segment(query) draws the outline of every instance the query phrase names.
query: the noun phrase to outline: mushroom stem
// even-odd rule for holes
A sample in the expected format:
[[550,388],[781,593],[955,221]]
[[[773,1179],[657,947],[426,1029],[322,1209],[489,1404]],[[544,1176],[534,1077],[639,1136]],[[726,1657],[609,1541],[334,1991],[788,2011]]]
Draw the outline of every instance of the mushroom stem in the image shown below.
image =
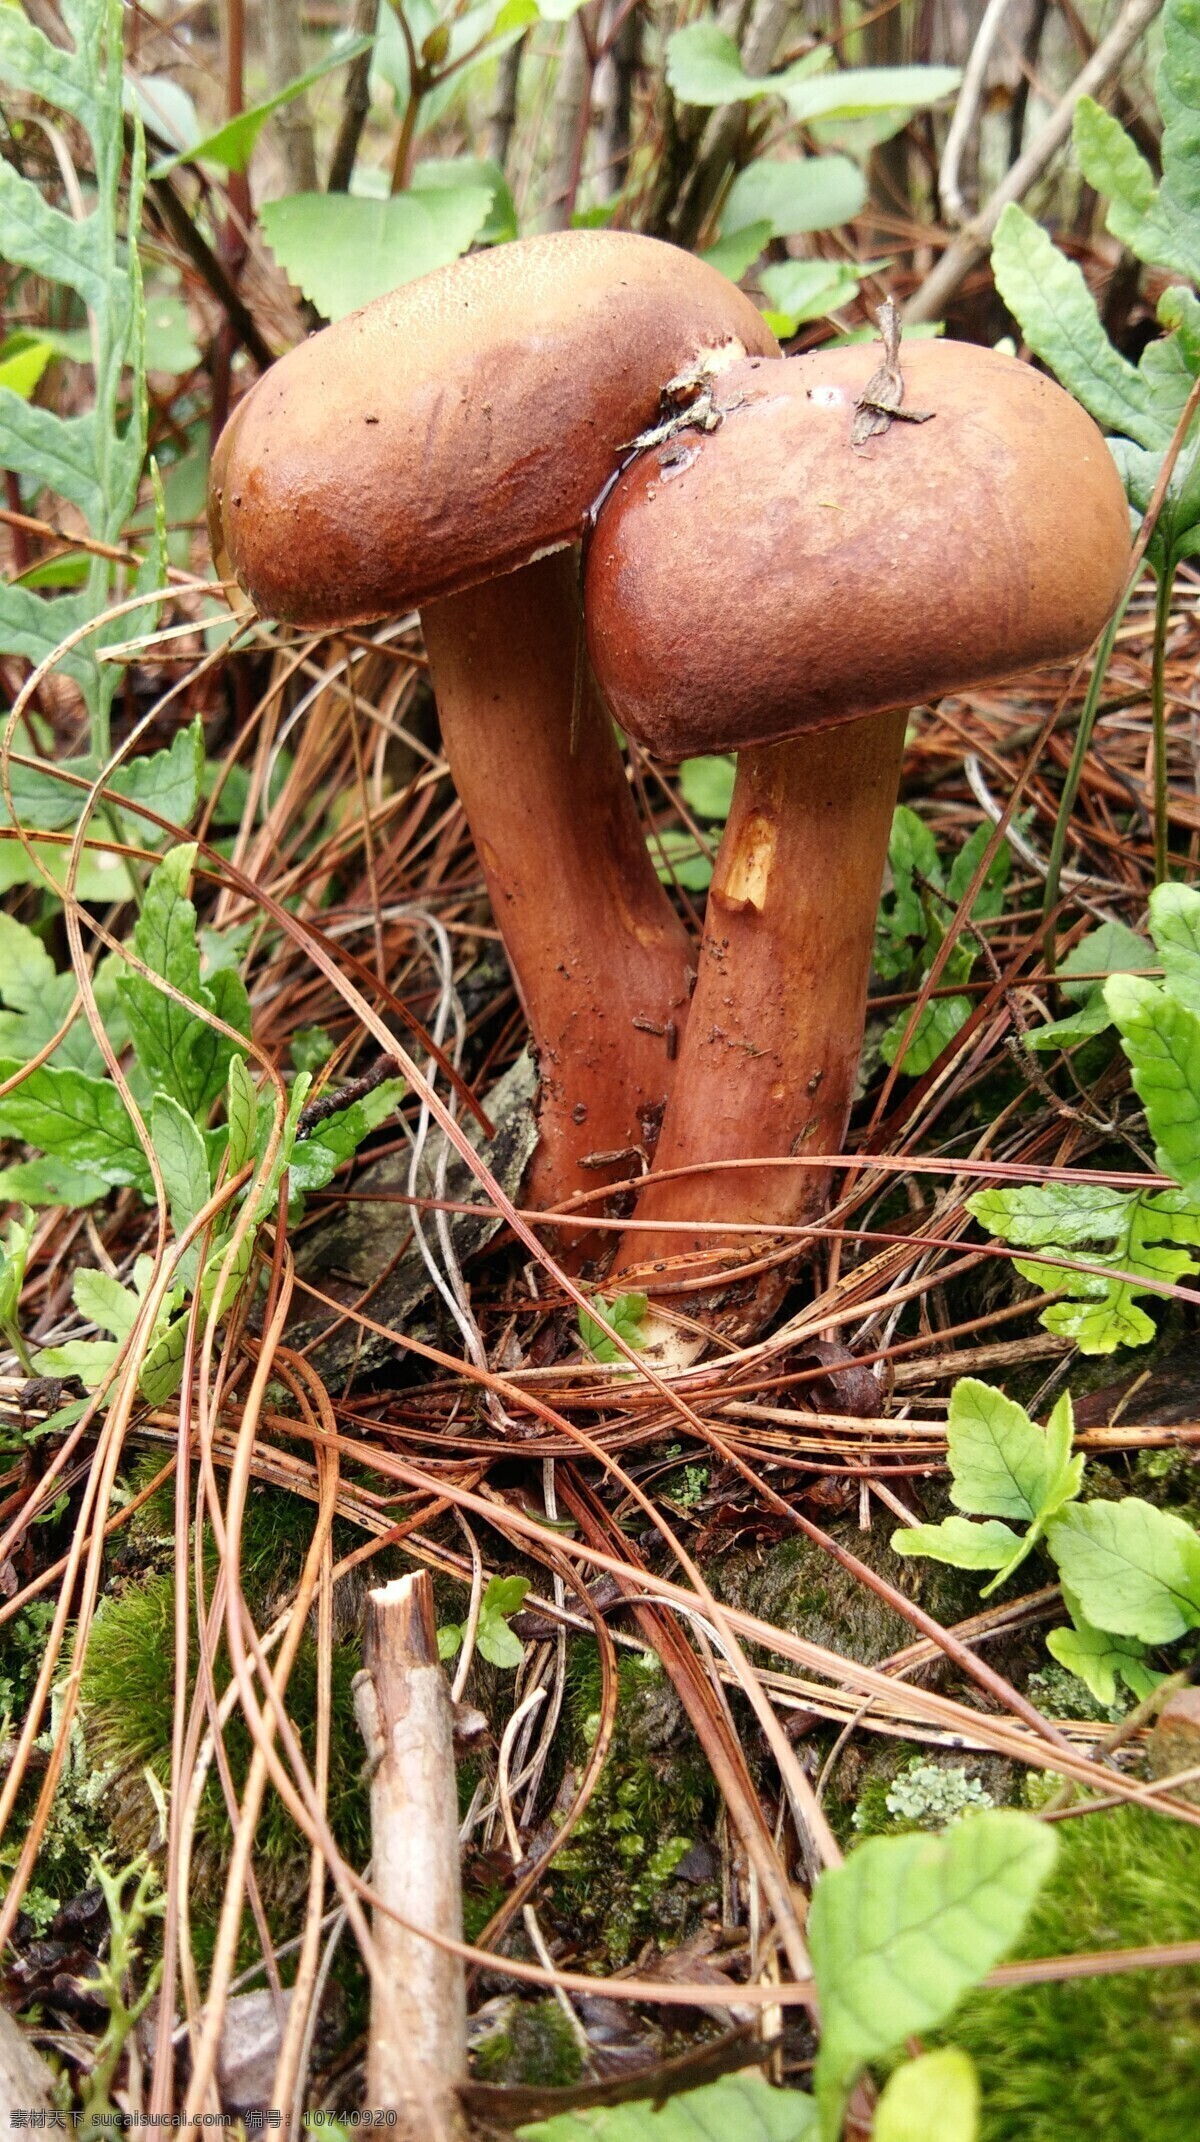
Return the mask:
[[[539,1059],[539,1141],[526,1191],[532,1203],[544,1210],[586,1189],[636,1173],[640,1154],[652,1154],[676,1067],[675,1050],[687,1012],[695,956],[650,861],[613,726],[593,683],[583,638],[576,553],[564,549],[501,578],[424,606],[421,613],[445,752],[466,814]],[[564,1252],[581,1239],[571,1229]]]
[[[729,1167],[658,1182],[657,1172],[705,1163],[822,1155],[840,1151],[853,1098],[861,1047],[877,905],[900,773],[907,714],[900,709],[741,753],[732,806],[710,890],[698,981],[653,1172],[637,1206],[637,1220],[794,1226],[819,1217],[827,1199],[829,1171],[806,1167]],[[615,1267],[622,1280],[637,1278],[658,1301],[704,1315],[729,1338],[747,1339],[759,1330],[788,1284],[787,1262],[737,1282],[736,1269],[771,1251],[770,1239],[667,1231],[630,1231],[621,1240]]]

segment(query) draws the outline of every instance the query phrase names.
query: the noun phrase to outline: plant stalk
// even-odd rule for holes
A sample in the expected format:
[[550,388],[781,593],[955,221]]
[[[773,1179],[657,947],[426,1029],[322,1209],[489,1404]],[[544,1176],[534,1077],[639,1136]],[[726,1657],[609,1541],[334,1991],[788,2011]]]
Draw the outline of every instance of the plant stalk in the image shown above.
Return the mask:
[[1169,868],[1168,778],[1165,691],[1165,657],[1175,570],[1166,560],[1157,575],[1154,631],[1152,652],[1151,699],[1153,738],[1154,873],[1156,885],[1166,882]]

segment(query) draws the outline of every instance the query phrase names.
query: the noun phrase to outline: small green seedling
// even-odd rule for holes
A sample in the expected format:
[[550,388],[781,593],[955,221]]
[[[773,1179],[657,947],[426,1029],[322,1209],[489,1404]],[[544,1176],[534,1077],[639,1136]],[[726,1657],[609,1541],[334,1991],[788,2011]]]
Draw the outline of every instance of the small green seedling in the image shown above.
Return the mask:
[[649,1309],[648,1297],[641,1293],[627,1293],[615,1297],[610,1304],[598,1296],[593,1296],[592,1307],[595,1314],[579,1311],[578,1330],[581,1344],[596,1362],[625,1364],[625,1357],[609,1334],[615,1333],[634,1349],[640,1349],[645,1339],[644,1325]]
[[[528,1580],[520,1577],[490,1578],[482,1597],[475,1636],[476,1646],[482,1657],[497,1668],[512,1670],[520,1665],[525,1650],[521,1640],[510,1627],[509,1617],[520,1610],[528,1588]],[[457,1656],[465,1638],[466,1624],[446,1624],[439,1627],[437,1634],[439,1657],[445,1662]]]

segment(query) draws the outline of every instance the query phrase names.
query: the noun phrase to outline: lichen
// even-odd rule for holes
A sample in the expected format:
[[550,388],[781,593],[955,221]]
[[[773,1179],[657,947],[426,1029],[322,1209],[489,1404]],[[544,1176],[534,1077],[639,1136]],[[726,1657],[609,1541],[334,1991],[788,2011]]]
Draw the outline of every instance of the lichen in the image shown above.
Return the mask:
[[[941,1765],[916,1757],[911,1760],[883,1794],[883,1807],[890,1820],[887,1826],[897,1830],[918,1828],[939,1831],[966,1814],[996,1805],[977,1777],[971,1777],[961,1765]],[[853,1818],[855,1829],[879,1829],[874,1808],[857,1807]]]

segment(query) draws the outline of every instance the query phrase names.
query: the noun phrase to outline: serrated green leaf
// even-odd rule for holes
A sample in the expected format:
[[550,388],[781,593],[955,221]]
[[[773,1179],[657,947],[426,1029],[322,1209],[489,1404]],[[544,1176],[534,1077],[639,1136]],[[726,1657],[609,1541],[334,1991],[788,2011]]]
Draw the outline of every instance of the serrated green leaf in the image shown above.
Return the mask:
[[1066,1485],[1074,1429],[1069,1394],[1063,1394],[1044,1432],[1019,1404],[975,1378],[960,1378],[952,1392],[948,1421],[948,1449],[952,1476],[951,1499],[958,1509],[971,1514],[1020,1518],[1028,1523],[1053,1506]]
[[1145,379],[1110,344],[1080,269],[1057,250],[1047,233],[1014,203],[1008,203],[999,220],[993,239],[992,264],[998,290],[1021,326],[1026,341],[1104,428],[1122,434],[1147,448],[1162,449],[1169,441],[1171,429],[1154,411]]
[[201,790],[205,764],[203,724],[198,716],[190,726],[180,730],[167,748],[129,761],[114,770],[106,784],[128,801],[134,816],[135,838],[143,845],[161,836],[156,828],[135,809],[141,804],[178,830],[186,830],[195,811]]
[[1200,1538],[1185,1520],[1131,1495],[1118,1501],[1073,1505],[1054,1518],[1047,1529],[1047,1543],[1086,1620],[1095,1627],[1151,1644],[1171,1641],[1200,1624]]
[[981,2099],[978,2075],[969,2054],[956,2047],[946,2047],[904,2064],[891,2075],[876,2107],[872,2125],[872,2142],[977,2142]]
[[592,1297],[595,1316],[581,1310],[578,1315],[578,1327],[581,1343],[595,1361],[615,1363],[623,1362],[625,1358],[609,1334],[615,1332],[636,1350],[643,1343],[645,1318],[649,1307],[648,1297],[640,1292],[618,1295],[610,1304],[597,1295]]
[[1019,1935],[1031,1905],[1053,1862],[1057,1844],[1051,1830],[1031,1817],[1008,1809],[964,1817],[941,1836],[918,1834],[867,1839],[839,1868],[826,1871],[817,1882],[806,1928],[822,2007],[822,2037],[815,2074],[825,2142],[836,2142],[847,2094],[862,2067],[911,2036],[944,2023],[964,1993],[1001,1959]]
[[1086,180],[1107,201],[1106,223],[1115,237],[1135,251],[1143,240],[1146,217],[1154,202],[1157,190],[1154,172],[1120,122],[1088,96],[1078,101],[1073,116],[1073,135],[1076,158]]
[[[967,1022],[972,1008],[968,997],[935,997],[923,1009],[914,1028],[900,1068],[906,1076],[919,1077],[931,1068]],[[911,1014],[911,1006],[902,1006],[881,1038],[880,1051],[884,1061],[890,1065],[896,1062]]]
[[337,320],[389,291],[459,257],[475,241],[491,209],[494,189],[475,183],[452,188],[410,190],[379,200],[345,194],[300,194],[261,204],[259,219],[264,238],[287,275],[329,320]]
[[1132,1082],[1143,1104],[1149,1128],[1156,1141],[1157,1164],[1191,1193],[1200,1195],[1200,1017],[1172,994],[1140,976],[1116,975],[1105,984],[1105,1002],[1121,1036],[1122,1047],[1130,1063]]
[[[37,1147],[44,1152],[93,1170],[112,1186],[130,1185],[147,1192],[150,1186],[148,1164],[118,1090],[111,1081],[93,1078],[70,1068],[45,1065],[29,1073],[0,1100],[0,1133]],[[14,1075],[22,1066],[10,1059],[0,1059],[0,1082]]]
[[201,981],[195,907],[185,893],[195,855],[194,844],[183,844],[169,851],[150,878],[132,940],[132,949],[154,974],[162,977],[199,1009],[193,1012],[140,975],[126,974],[118,981],[138,1059],[151,1086],[173,1097],[190,1117],[202,1117],[224,1085],[235,1044],[199,1015],[200,1009],[209,1011],[245,1033],[249,1031],[249,1005],[239,976],[223,969],[207,984]]
[[[966,1200],[968,1210],[994,1235],[1010,1244],[1037,1249],[1065,1259],[1063,1264],[1015,1259],[1018,1273],[1040,1289],[1065,1291],[1069,1298],[1040,1312],[1044,1327],[1074,1340],[1085,1354],[1108,1354],[1121,1345],[1143,1345],[1155,1336],[1156,1325],[1137,1305],[1137,1297],[1148,1290],[1138,1282],[1157,1280],[1174,1284],[1200,1269],[1191,1251],[1200,1244],[1200,1204],[1183,1190],[1143,1193],[1118,1191],[1082,1183],[1019,1186],[977,1193]],[[1100,1270],[1071,1271],[1072,1253]]]
[[78,1378],[87,1389],[95,1389],[104,1379],[119,1354],[118,1342],[73,1340],[55,1347],[39,1349],[33,1356],[35,1370],[40,1375],[62,1379]]
[[1046,1636],[1047,1648],[1058,1662],[1084,1682],[1095,1699],[1108,1707],[1117,1703],[1117,1679],[1123,1680],[1138,1701],[1144,1701],[1165,1676],[1146,1665],[1144,1648],[1132,1638],[1117,1636],[1094,1627],[1081,1616],[1077,1627],[1053,1629]]
[[[123,96],[122,10],[118,0],[84,0],[69,9],[69,44],[60,50],[11,8],[0,9],[0,77],[72,116],[92,194],[87,215],[77,219],[51,206],[11,160],[0,161],[0,221],[5,259],[79,292],[92,313],[89,347],[95,393],[91,410],[62,416],[0,386],[0,461],[36,490],[47,487],[80,509],[92,534],[109,543],[118,541],[133,506],[144,459],[146,426],[140,275],[137,250],[121,232],[122,176],[126,153]],[[40,661],[78,627],[103,613],[111,598],[115,569],[105,558],[94,557],[80,591],[50,596],[13,584],[0,587],[0,650]],[[94,746],[107,756],[109,709],[122,672],[97,660],[102,645],[130,627],[106,625],[62,658],[61,667],[83,690],[92,724]],[[144,178],[144,153],[140,124],[135,115],[127,206],[128,230],[137,232]],[[29,874],[13,876],[11,858],[6,882],[25,882]],[[125,366],[132,370],[132,391],[125,397]]]
[[817,2112],[813,2099],[800,2091],[772,2088],[761,2074],[754,2072],[727,2076],[700,2089],[671,2096],[661,2102],[651,2099],[558,2114],[516,2130],[520,2142],[816,2142]]
[[961,1568],[988,1571],[1006,1569],[1020,1554],[1024,1543],[1021,1536],[998,1519],[976,1524],[963,1517],[952,1516],[935,1525],[927,1524],[900,1527],[891,1537],[892,1550],[904,1556],[926,1557]]
[[[1155,888],[1150,897],[1150,927],[1170,994],[1191,1011],[1200,1014],[1200,893],[1182,884],[1162,884]],[[1143,958],[1141,965],[1151,964],[1149,958]]]

